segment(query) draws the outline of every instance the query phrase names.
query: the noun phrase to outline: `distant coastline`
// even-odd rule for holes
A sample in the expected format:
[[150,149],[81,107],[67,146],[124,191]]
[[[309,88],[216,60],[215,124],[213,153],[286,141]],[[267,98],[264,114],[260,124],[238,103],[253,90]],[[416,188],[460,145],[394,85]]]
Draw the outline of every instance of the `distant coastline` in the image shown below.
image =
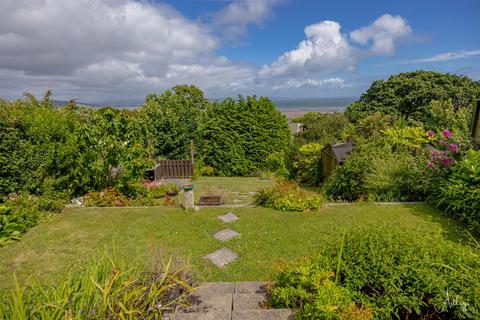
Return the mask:
[[354,102],[358,98],[352,97],[343,97],[339,98],[302,98],[304,99],[296,98],[272,98],[279,111],[286,115],[288,119],[299,117],[309,112],[318,112],[327,114],[337,112],[343,112],[347,106]]

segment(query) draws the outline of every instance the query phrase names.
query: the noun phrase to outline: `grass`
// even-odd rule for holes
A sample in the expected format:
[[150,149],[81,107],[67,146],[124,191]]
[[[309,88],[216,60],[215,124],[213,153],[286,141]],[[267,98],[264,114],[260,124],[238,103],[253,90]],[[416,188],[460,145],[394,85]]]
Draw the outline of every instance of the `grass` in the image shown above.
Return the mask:
[[[93,255],[99,255],[115,241],[116,252],[131,258],[140,257],[139,263],[147,265],[174,254],[180,261],[191,263],[196,279],[202,281],[267,280],[277,265],[301,256],[314,254],[328,242],[339,241],[344,230],[354,224],[374,224],[389,222],[401,227],[414,229],[421,233],[441,233],[444,237],[457,241],[463,241],[465,234],[455,221],[440,215],[438,211],[425,205],[395,205],[383,206],[371,204],[339,205],[327,207],[318,212],[305,214],[281,212],[263,208],[240,208],[233,210],[241,219],[226,225],[216,217],[227,212],[226,208],[207,208],[197,212],[185,212],[180,209],[140,208],[70,209],[44,220],[22,237],[21,241],[0,249],[0,289],[11,288],[13,271],[17,273],[23,282],[31,274],[44,283],[55,283],[68,270],[74,270]],[[206,254],[225,246],[239,253],[240,259],[223,269],[218,269],[203,258]],[[213,234],[227,226],[241,233],[241,237],[222,243],[213,238]]]
[[201,177],[194,181],[195,203],[198,203],[199,196],[210,195],[222,195],[226,204],[251,204],[253,199],[252,197],[254,193],[260,189],[274,184],[274,180],[263,180],[256,177]]

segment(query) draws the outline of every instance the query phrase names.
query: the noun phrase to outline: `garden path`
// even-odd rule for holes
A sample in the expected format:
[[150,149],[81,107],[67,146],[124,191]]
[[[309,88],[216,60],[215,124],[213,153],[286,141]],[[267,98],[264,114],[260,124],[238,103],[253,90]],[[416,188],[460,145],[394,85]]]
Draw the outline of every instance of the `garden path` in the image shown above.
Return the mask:
[[202,284],[191,296],[193,302],[192,306],[185,309],[179,309],[174,313],[169,315],[165,315],[164,319],[173,320],[251,320],[257,319],[264,320],[279,320],[294,319],[294,314],[292,310],[286,309],[266,309],[267,291],[263,282],[220,282],[208,283]]

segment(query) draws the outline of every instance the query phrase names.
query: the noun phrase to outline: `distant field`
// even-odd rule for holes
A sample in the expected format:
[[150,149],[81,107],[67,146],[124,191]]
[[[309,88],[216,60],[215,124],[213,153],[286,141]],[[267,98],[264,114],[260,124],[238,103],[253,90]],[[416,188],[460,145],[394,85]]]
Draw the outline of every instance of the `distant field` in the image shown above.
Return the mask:
[[[32,274],[46,283],[53,283],[70,270],[77,270],[82,263],[94,255],[100,255],[105,248],[111,248],[114,242],[118,254],[127,256],[133,260],[139,256],[138,263],[146,265],[173,255],[181,261],[191,263],[197,280],[220,281],[253,280],[268,279],[278,265],[297,257],[314,254],[329,242],[339,241],[342,232],[351,225],[364,225],[388,222],[398,226],[418,230],[418,234],[439,233],[457,242],[463,237],[462,229],[454,221],[444,217],[436,210],[424,205],[394,205],[384,206],[369,204],[333,205],[314,213],[288,213],[262,208],[241,208],[237,209],[215,208],[202,209],[198,212],[185,212],[180,209],[147,208],[143,209],[121,208],[97,209],[70,209],[45,220],[25,234],[20,242],[0,248],[0,290],[11,286],[12,275],[15,271],[23,282]],[[219,269],[203,258],[206,254],[225,246],[240,254],[239,259],[224,269]],[[227,226],[241,233],[241,237],[222,243],[214,239],[212,235]],[[233,211],[241,218],[227,225],[216,217],[228,211]],[[235,184],[232,180],[223,184],[224,189],[233,188]],[[209,179],[203,182],[199,181],[199,188],[207,187]],[[258,184],[253,179],[248,183]]]

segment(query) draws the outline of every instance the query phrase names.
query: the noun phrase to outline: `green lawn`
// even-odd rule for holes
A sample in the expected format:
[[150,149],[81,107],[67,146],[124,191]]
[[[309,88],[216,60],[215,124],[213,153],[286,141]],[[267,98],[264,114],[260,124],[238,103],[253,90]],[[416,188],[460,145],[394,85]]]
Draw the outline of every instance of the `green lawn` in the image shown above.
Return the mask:
[[[253,200],[253,194],[260,189],[274,184],[275,180],[263,180],[256,177],[201,177],[191,183],[194,183],[195,203],[198,203],[199,197],[206,195],[222,195],[224,200],[225,204],[234,204],[238,205],[247,204],[251,204]],[[180,203],[182,199],[182,192],[180,195]]]
[[[92,256],[99,254],[114,241],[117,252],[133,258],[138,257],[140,262],[147,264],[174,254],[181,261],[190,263],[198,280],[223,281],[268,279],[277,264],[305,255],[314,254],[328,242],[338,241],[343,231],[350,225],[389,222],[402,227],[414,228],[420,233],[440,233],[450,239],[457,241],[464,238],[462,230],[454,221],[440,215],[437,210],[421,205],[392,205],[356,204],[331,206],[314,213],[289,213],[261,208],[246,208],[232,209],[241,219],[227,225],[241,233],[241,237],[222,243],[214,239],[211,235],[228,226],[216,217],[230,210],[225,208],[209,208],[196,212],[185,212],[180,209],[156,208],[134,209],[130,208],[80,209],[70,209],[45,220],[25,234],[20,242],[0,248],[0,288],[10,287],[14,270],[23,280],[28,275],[34,275],[46,283],[51,283],[63,275],[67,270],[79,268],[81,263]],[[218,269],[203,258],[207,253],[226,246],[240,254],[240,259],[223,269]]]

